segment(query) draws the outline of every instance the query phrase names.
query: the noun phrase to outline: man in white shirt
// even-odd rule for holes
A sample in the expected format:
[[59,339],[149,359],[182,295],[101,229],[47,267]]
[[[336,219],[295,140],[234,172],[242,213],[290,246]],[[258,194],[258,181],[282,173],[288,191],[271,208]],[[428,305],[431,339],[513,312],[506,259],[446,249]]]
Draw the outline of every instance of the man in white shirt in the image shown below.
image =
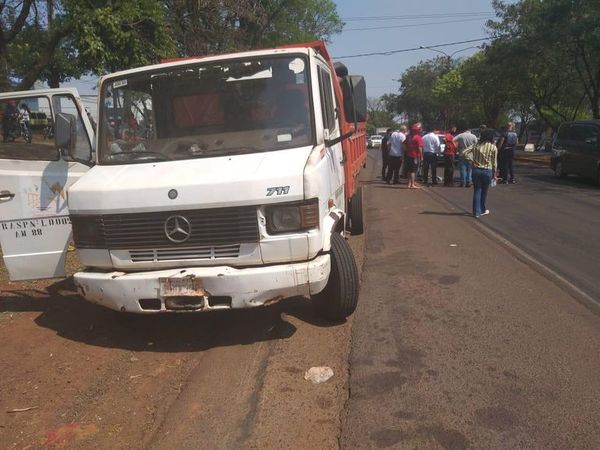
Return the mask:
[[393,184],[399,184],[399,179],[400,169],[402,165],[403,157],[403,144],[406,138],[406,133],[407,129],[404,125],[401,126],[399,131],[394,131],[391,135],[388,142],[389,152],[389,167],[386,180],[387,184],[390,184],[393,177]]
[[428,178],[430,169],[431,167],[431,172],[432,184],[438,184],[437,177],[437,160],[438,156],[441,152],[441,146],[439,137],[434,131],[430,131],[422,138],[423,144],[423,182],[429,185]]

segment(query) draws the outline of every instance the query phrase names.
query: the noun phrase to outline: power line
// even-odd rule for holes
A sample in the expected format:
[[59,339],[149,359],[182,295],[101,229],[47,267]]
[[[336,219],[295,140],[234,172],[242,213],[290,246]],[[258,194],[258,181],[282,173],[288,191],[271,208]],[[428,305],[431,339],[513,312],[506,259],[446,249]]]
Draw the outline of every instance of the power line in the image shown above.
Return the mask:
[[489,16],[495,13],[487,11],[489,12],[479,12],[457,13],[422,14],[408,14],[396,16],[373,16],[340,18],[344,21],[366,21],[389,20],[409,20],[424,19],[443,18],[464,17]]
[[398,25],[388,26],[373,27],[359,28],[355,28],[343,29],[342,32],[351,31],[377,30],[388,29],[409,28],[443,24],[460,23],[475,21],[480,21],[486,19],[490,19],[495,16],[484,17],[448,21],[434,22],[415,24]]
[[389,56],[394,54],[427,49],[443,47],[463,44],[470,43],[486,41],[491,38],[481,38],[477,39],[474,39],[441,44],[422,46],[410,48],[395,50],[388,51],[384,52],[376,52],[350,55],[338,56],[334,56],[335,59],[345,59],[361,57],[374,56]]

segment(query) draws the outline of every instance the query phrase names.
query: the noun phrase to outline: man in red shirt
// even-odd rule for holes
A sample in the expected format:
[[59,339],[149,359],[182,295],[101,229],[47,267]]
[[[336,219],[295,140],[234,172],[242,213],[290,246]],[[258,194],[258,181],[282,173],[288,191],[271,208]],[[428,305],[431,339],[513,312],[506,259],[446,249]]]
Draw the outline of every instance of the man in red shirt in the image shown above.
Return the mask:
[[457,152],[457,148],[453,141],[457,129],[455,126],[451,126],[449,130],[445,134],[444,138],[445,142],[444,157],[445,166],[444,175],[444,186],[454,186],[454,159]]
[[416,184],[416,174],[419,162],[421,160],[423,152],[423,142],[421,136],[422,128],[421,123],[416,123],[411,126],[410,133],[405,142],[405,162],[408,174],[408,188],[413,189],[417,189],[421,187]]

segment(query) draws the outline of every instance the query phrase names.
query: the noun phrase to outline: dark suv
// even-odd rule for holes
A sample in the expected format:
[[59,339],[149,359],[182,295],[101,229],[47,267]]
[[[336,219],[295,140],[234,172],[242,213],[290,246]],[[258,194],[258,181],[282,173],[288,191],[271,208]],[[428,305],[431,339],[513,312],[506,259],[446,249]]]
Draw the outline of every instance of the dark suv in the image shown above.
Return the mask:
[[592,179],[600,184],[600,120],[588,120],[586,121],[567,122],[560,125],[557,135],[552,146],[551,166],[556,176],[563,177],[569,174],[573,174]]

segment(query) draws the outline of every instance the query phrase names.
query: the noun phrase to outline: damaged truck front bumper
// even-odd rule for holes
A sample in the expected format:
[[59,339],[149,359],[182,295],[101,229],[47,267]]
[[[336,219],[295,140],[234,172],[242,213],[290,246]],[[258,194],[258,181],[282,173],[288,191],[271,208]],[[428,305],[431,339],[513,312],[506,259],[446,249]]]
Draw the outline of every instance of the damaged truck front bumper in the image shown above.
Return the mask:
[[189,312],[218,309],[250,308],[270,304],[287,297],[313,295],[322,291],[327,283],[330,271],[330,255],[321,255],[311,261],[260,267],[238,268],[226,266],[182,268],[147,272],[103,272],[85,271],[74,274],[74,281],[81,295],[89,301],[117,311],[137,313],[159,313],[175,311]]

